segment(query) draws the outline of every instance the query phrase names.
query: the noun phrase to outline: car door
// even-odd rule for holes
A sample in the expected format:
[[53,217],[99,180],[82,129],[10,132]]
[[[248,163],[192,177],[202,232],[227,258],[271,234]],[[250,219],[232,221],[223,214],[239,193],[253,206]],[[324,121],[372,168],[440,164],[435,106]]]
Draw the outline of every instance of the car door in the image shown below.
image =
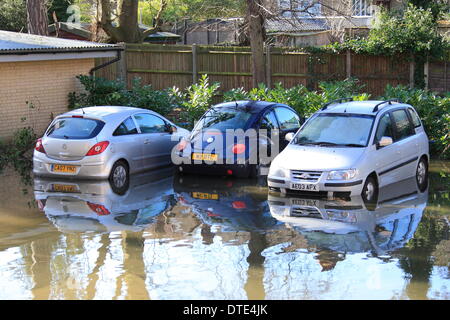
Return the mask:
[[414,126],[405,108],[391,111],[394,123],[395,135],[395,140],[401,153],[401,161],[398,165],[397,173],[399,180],[405,179],[414,175],[416,170],[416,166],[420,150],[418,142],[416,138],[416,134]]
[[279,126],[278,121],[273,110],[269,110],[263,114],[263,115],[260,119],[258,126],[258,149],[260,162],[264,165],[269,164],[271,159],[272,159],[280,152],[279,141]]
[[129,117],[119,125],[113,133],[113,137],[112,141],[115,148],[118,152],[122,152],[126,154],[130,165],[130,172],[141,170],[143,166],[142,155],[142,149],[140,141],[139,133],[136,125],[134,121],[131,117]]
[[[401,151],[395,142],[394,127],[393,121],[390,112],[385,112],[379,119],[375,133],[373,144],[371,147],[376,170],[379,177],[379,185],[380,187],[394,182],[398,180],[397,171],[393,169],[401,162]],[[393,144],[383,147],[379,147],[378,144],[382,137],[388,137],[393,140]]]
[[298,115],[294,112],[286,107],[279,106],[274,109],[279,124],[280,132],[279,138],[280,140],[280,152],[286,147],[289,142],[285,140],[285,135],[291,132],[295,133],[300,127],[300,119]]
[[147,169],[170,164],[171,162],[171,150],[177,142],[171,139],[172,136],[168,129],[167,123],[161,118],[155,115],[148,113],[139,113],[134,115],[134,118],[140,130],[139,140],[141,147],[143,169]]

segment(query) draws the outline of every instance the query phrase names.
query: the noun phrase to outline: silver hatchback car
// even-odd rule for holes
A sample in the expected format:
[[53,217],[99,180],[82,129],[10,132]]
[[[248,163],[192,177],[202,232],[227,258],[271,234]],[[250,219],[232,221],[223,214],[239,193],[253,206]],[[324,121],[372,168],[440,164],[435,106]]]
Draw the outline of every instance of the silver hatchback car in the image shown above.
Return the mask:
[[38,176],[50,176],[86,178],[108,178],[113,179],[116,187],[127,187],[128,174],[171,164],[171,151],[181,138],[189,135],[189,131],[177,126],[157,113],[152,111],[138,108],[115,106],[97,106],[74,110],[58,116],[53,120],[43,137],[37,140],[33,158],[33,173]]
[[317,195],[322,194],[329,196],[347,196],[362,195],[366,201],[375,201],[380,187],[415,176],[421,189],[426,188],[429,156],[429,141],[418,115],[412,106],[391,100],[385,101],[337,101],[325,106],[308,119],[295,135],[289,133],[285,138],[290,141],[289,145],[272,161],[268,177],[268,184],[271,191],[292,192],[306,192]]

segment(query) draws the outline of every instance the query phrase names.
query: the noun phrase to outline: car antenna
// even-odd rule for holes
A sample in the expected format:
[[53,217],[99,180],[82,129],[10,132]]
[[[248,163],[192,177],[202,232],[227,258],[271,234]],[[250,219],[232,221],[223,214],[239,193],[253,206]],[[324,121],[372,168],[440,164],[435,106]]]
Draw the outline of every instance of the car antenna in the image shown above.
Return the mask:
[[81,107],[81,109],[84,116],[85,114],[83,107]]

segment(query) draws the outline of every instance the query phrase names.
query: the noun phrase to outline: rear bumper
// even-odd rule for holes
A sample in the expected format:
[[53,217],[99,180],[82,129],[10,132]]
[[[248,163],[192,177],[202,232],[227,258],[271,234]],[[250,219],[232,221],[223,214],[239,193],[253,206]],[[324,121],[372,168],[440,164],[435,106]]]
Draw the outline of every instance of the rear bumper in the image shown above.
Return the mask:
[[[93,156],[88,159],[84,159],[77,161],[59,161],[48,157],[44,154],[35,151],[33,158],[33,171],[34,175],[44,177],[62,177],[69,178],[92,179],[105,179],[109,177],[112,166],[106,159],[100,156]],[[53,164],[71,165],[76,167],[76,171],[73,173],[52,172],[52,166]]]

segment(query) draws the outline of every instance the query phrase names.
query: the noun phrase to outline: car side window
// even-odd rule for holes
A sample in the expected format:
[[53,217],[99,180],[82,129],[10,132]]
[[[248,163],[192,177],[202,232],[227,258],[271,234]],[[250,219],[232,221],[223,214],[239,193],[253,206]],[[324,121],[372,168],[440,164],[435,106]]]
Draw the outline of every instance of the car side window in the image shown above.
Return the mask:
[[141,133],[161,133],[166,131],[166,122],[160,118],[154,115],[146,113],[143,113],[139,114],[133,115],[141,131]]
[[384,136],[392,138],[394,141],[394,136],[393,134],[391,117],[389,113],[386,113],[380,118],[374,141],[374,143],[378,143],[381,139]]
[[396,141],[404,139],[410,136],[415,134],[415,131],[413,126],[407,115],[406,110],[402,109],[391,112],[394,121],[394,125],[396,129],[396,139],[393,140]]
[[273,111],[269,111],[271,112],[266,113],[262,119],[261,121],[260,128],[261,129],[268,129],[266,130],[278,129],[278,124],[275,115]]
[[134,122],[132,118],[130,117],[129,117],[119,125],[116,129],[113,134],[113,136],[119,136],[124,135],[137,134],[138,132]]
[[280,130],[291,130],[300,128],[300,120],[297,114],[286,108],[280,107],[276,107],[275,110],[276,115],[279,121],[280,126]]
[[413,124],[415,128],[420,127],[421,125],[420,119],[416,112],[411,108],[409,108],[407,109],[411,117]]

